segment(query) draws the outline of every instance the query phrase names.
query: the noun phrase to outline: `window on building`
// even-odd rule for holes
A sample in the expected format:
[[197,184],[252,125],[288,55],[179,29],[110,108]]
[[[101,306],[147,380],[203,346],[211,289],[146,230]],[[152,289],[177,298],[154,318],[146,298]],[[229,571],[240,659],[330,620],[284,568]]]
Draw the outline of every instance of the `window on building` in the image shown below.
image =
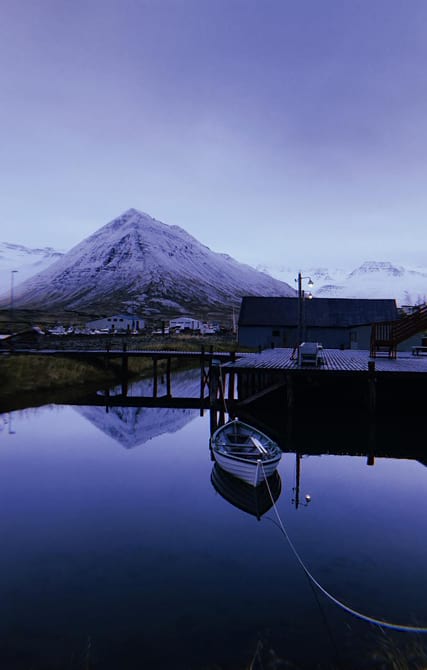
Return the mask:
[[279,337],[280,335],[280,330],[276,329],[273,329],[272,332],[272,336],[275,337]]

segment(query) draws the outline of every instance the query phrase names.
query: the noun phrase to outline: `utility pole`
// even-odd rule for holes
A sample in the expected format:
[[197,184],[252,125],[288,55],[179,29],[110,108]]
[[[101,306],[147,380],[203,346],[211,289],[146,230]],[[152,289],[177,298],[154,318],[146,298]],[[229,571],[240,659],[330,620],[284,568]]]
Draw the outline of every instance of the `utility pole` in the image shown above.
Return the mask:
[[[309,276],[303,276],[300,271],[295,282],[297,282],[298,308],[297,336],[298,358],[299,363],[299,349],[302,342],[303,334],[303,301],[305,297],[304,292],[302,288],[302,282],[304,279],[308,279],[308,286],[311,287],[315,284]],[[310,291],[306,296],[312,298]]]
[[11,277],[10,298],[10,309],[11,329],[13,333],[14,319],[14,274],[18,272],[18,270],[11,270]]

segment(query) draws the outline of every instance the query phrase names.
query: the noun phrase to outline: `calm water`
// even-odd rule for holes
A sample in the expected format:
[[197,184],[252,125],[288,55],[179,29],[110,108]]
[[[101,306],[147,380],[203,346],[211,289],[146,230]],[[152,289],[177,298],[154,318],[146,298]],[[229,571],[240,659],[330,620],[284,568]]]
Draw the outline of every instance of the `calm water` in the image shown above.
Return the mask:
[[[244,670],[250,668],[380,668],[388,651],[416,655],[419,638],[414,635],[384,632],[345,613],[313,588],[291,551],[277,523],[274,509],[267,510],[260,520],[227,501],[210,483],[213,466],[208,447],[210,418],[192,410],[75,408],[66,406],[49,406],[0,415],[0,668],[34,670],[91,668],[112,669]],[[308,568],[328,591],[362,613],[400,623],[427,625],[427,467],[415,460],[376,458],[373,468],[364,456],[306,456],[301,459],[300,500],[309,492],[311,504],[295,507],[296,455],[285,452],[280,465],[281,491],[276,507],[288,533]],[[176,387],[185,391],[199,381],[186,372]],[[324,429],[312,435],[327,450],[329,433]],[[242,493],[225,482],[229,498]]]

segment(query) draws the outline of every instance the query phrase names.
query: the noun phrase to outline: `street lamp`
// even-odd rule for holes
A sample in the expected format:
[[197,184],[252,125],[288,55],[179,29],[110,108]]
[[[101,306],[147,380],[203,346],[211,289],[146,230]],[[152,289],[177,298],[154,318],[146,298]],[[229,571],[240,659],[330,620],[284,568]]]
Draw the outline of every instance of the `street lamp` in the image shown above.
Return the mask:
[[14,274],[18,272],[18,270],[11,270],[11,277],[10,298],[10,309],[11,315],[12,329],[13,327],[14,307]]
[[[298,340],[297,343],[298,351],[301,344],[302,338],[303,316],[303,306],[304,292],[302,288],[302,281],[308,278],[308,286],[311,287],[315,284],[309,276],[302,276],[300,271],[297,278],[293,281],[297,282],[298,288],[298,332],[297,336]],[[312,294],[310,292],[306,297],[312,298]]]

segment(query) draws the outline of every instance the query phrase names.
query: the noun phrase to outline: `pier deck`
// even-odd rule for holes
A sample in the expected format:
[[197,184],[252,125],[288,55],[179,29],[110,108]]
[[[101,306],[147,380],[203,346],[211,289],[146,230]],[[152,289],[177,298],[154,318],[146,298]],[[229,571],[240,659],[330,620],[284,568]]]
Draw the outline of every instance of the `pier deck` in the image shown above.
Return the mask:
[[223,370],[238,372],[243,371],[293,371],[297,373],[323,374],[328,373],[368,373],[368,362],[375,362],[375,369],[377,373],[427,374],[427,357],[414,356],[409,352],[399,352],[396,359],[378,356],[374,360],[370,356],[369,351],[361,350],[348,350],[326,349],[321,352],[322,364],[318,367],[305,365],[298,368],[296,357],[292,359],[293,349],[289,348],[275,348],[252,354],[246,354],[240,357],[234,362],[227,362],[222,366]]

